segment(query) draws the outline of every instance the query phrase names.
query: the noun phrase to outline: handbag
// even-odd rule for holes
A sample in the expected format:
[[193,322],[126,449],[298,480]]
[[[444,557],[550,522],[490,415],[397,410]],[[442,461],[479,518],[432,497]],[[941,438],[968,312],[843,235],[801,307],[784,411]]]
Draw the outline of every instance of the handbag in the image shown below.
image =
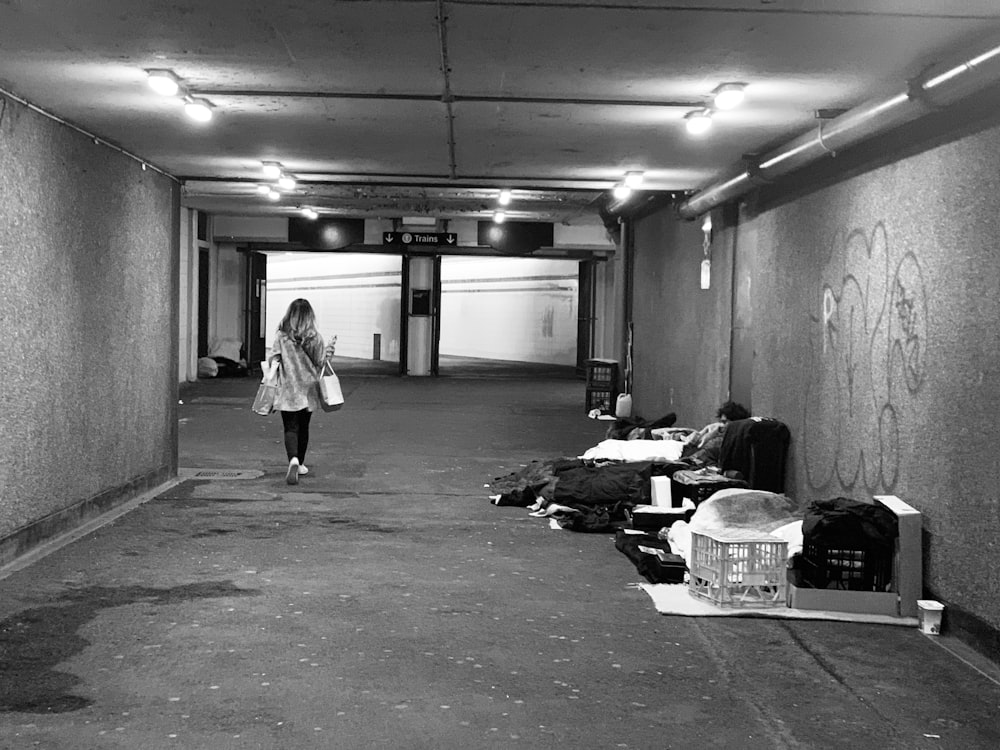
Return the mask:
[[258,389],[252,405],[252,411],[262,416],[267,416],[273,413],[279,387],[278,374],[278,363],[274,363],[272,368],[264,368],[264,375]]
[[329,361],[325,359],[318,382],[321,406],[325,412],[330,412],[339,410],[344,403],[344,399],[339,379],[332,367]]

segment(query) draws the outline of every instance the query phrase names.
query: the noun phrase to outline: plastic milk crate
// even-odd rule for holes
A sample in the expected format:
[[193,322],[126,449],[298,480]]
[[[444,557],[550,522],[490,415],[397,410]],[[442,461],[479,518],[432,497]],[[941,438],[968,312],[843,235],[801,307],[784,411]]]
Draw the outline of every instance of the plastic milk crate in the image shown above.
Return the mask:
[[692,532],[689,589],[691,595],[702,598],[724,607],[770,607],[787,606],[787,541],[760,531],[737,528],[728,528]]
[[587,383],[587,387],[597,387],[607,389],[617,385],[618,377],[618,364],[617,360],[604,359],[586,359]]
[[613,389],[599,388],[586,388],[586,410],[589,414],[590,410],[597,409],[606,412],[610,412],[613,410],[615,401],[617,396],[617,391]]

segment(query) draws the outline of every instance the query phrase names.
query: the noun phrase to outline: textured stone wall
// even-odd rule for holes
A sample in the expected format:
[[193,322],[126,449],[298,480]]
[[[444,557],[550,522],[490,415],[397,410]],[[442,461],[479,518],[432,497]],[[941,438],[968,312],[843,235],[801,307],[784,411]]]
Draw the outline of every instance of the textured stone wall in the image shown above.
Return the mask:
[[896,494],[924,514],[924,580],[929,594],[948,603],[952,623],[987,628],[986,644],[1000,654],[1000,492],[1000,136],[1000,126],[994,125],[888,158],[865,166],[855,159],[848,174],[835,175],[836,162],[810,187],[808,174],[797,189],[747,197],[736,230],[723,230],[722,247],[735,247],[734,276],[700,293],[695,270],[701,251],[700,231],[665,212],[638,222],[636,272],[636,405],[644,415],[661,410],[672,391],[680,423],[699,424],[726,390],[725,360],[731,345],[726,303],[736,300],[731,319],[745,325],[749,356],[734,366],[751,368],[753,413],[785,420],[793,434],[786,490],[796,497],[812,499]]
[[995,562],[1000,541],[1000,452],[1000,229],[1000,128],[994,128],[926,151],[763,210],[750,221],[757,236],[750,276],[756,348],[753,375],[755,406],[788,421],[794,437],[793,488],[798,494],[811,497],[897,495],[925,514],[925,582],[932,593],[1000,628],[1000,580]]
[[0,95],[0,320],[4,329],[0,385],[0,539],[94,499],[113,504],[172,474],[176,470],[177,228],[179,189],[174,181],[106,146]]

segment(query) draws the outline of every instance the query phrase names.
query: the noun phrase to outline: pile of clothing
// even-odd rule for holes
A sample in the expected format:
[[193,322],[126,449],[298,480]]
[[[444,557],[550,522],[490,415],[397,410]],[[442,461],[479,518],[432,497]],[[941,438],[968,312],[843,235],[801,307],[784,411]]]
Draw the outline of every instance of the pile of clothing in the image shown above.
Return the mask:
[[490,486],[492,490],[491,501],[497,506],[514,506],[527,508],[535,517],[552,517],[563,528],[575,531],[600,532],[612,530],[624,521],[626,509],[649,502],[653,461],[627,462],[590,460],[579,458],[560,458],[550,461],[533,461],[518,471],[494,479]]

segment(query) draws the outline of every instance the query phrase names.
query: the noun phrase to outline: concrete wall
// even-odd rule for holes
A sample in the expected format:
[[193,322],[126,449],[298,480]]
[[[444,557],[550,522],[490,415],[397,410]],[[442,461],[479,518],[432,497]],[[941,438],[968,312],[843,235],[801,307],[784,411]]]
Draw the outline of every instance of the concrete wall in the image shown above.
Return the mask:
[[197,380],[198,299],[199,261],[199,242],[197,238],[197,212],[191,209],[180,210],[179,223],[179,253],[178,376],[179,382],[192,381]]
[[728,396],[732,257],[728,243],[717,237],[713,242],[711,287],[707,290],[700,289],[700,269],[704,254],[700,223],[679,221],[671,211],[662,211],[635,221],[633,243],[633,327],[634,413],[647,419],[656,419],[670,412],[677,413],[677,426],[701,426],[712,420],[718,407]]
[[771,413],[787,421],[794,437],[793,488],[803,495],[823,497],[895,493],[925,514],[926,584],[932,593],[1000,628],[1000,579],[995,562],[1000,529],[1000,460],[996,448],[1000,431],[1000,280],[1000,127],[923,152],[774,207],[764,206],[750,221],[757,236],[750,273],[756,348],[753,373],[754,403],[758,413]]
[[178,234],[179,188],[175,182],[125,156],[0,95],[0,319],[4,320],[5,338],[0,396],[0,564],[91,512],[122,501],[176,473],[176,435],[178,307]]
[[747,197],[736,230],[723,229],[713,243],[713,255],[735,245],[735,280],[720,278],[709,293],[698,292],[695,270],[701,251],[699,224],[677,222],[667,211],[637,223],[636,337],[638,341],[636,408],[650,415],[668,404],[667,394],[672,387],[680,423],[701,424],[726,393],[723,359],[732,342],[725,309],[736,298],[733,314],[747,335],[753,412],[785,420],[793,434],[787,493],[809,499],[897,494],[924,514],[926,593],[947,603],[950,624],[1000,656],[1000,573],[996,564],[1000,535],[1000,456],[997,451],[1000,412],[1000,124],[911,148],[893,161],[870,151],[873,161],[837,175],[831,166],[812,187]]

